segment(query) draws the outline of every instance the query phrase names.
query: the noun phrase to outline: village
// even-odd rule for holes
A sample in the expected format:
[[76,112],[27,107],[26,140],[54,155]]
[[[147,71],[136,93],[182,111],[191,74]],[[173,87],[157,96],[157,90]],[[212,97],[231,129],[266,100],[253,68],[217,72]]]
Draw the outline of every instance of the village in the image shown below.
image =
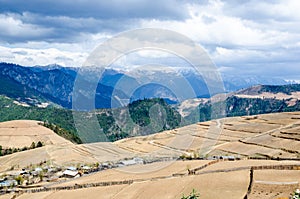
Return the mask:
[[128,159],[116,162],[109,162],[89,164],[78,164],[75,166],[71,166],[65,167],[52,165],[50,161],[44,161],[37,165],[29,165],[28,167],[19,169],[14,167],[12,167],[10,171],[0,174],[0,194],[6,193],[13,192],[19,189],[31,188],[42,187],[50,184],[64,182],[68,180],[81,177],[92,173],[114,168],[122,167],[127,166],[138,164],[145,164],[144,160],[140,158],[135,158],[131,159]]
[[228,161],[240,160],[240,157],[230,156],[213,156],[204,158],[194,157],[184,157],[173,157],[144,159],[137,157],[130,159],[126,159],[115,162],[108,162],[88,164],[79,164],[71,166],[63,167],[65,166],[57,166],[51,163],[51,161],[45,161],[41,162],[37,165],[30,165],[24,168],[12,167],[10,171],[0,174],[0,194],[11,193],[22,189],[26,189],[42,187],[46,187],[57,183],[57,184],[88,175],[97,172],[103,171],[109,169],[118,168],[140,164],[148,164],[156,162],[167,161],[173,161],[182,160],[186,161],[198,159],[214,160],[219,161],[219,160]]

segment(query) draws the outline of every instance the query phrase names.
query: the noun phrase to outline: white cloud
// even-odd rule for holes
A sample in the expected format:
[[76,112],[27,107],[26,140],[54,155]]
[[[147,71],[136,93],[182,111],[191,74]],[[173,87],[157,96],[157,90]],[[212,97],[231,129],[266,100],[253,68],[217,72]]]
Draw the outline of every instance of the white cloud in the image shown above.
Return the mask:
[[43,65],[53,64],[55,63],[64,66],[81,66],[76,63],[81,63],[85,60],[88,55],[87,53],[82,53],[66,51],[62,51],[54,48],[43,49],[37,50],[39,49],[19,48],[15,48],[1,47],[0,45],[0,53],[1,55],[0,62],[3,62],[14,63],[26,66]]
[[0,41],[5,42],[5,41],[9,42],[14,41],[14,42],[19,40],[20,39],[26,38],[37,39],[46,34],[50,34],[52,30],[50,29],[52,28],[44,28],[40,27],[30,24],[23,23],[21,20],[15,18],[14,15],[2,14],[0,14]]
[[[221,71],[227,71],[231,69],[241,69],[242,65],[253,66],[253,71],[259,66],[261,70],[269,71],[278,66],[274,72],[286,65],[285,70],[295,70],[295,65],[300,63],[299,55],[300,51],[300,1],[296,0],[279,1],[275,0],[265,1],[254,0],[242,2],[236,1],[209,0],[204,3],[194,2],[190,3],[179,3],[183,6],[182,15],[178,13],[178,9],[168,9],[167,17],[161,16],[160,12],[152,13],[142,13],[139,9],[139,15],[126,16],[126,8],[122,9],[121,15],[117,13],[111,14],[110,12],[88,16],[88,11],[82,17],[78,12],[74,17],[70,10],[64,14],[57,14],[54,9],[50,14],[45,11],[36,11],[35,4],[31,3],[28,11],[18,6],[22,14],[0,14],[0,52],[0,61],[12,62],[24,65],[43,65],[55,63],[60,63],[64,65],[71,65],[80,66],[90,52],[103,41],[113,36],[119,31],[134,28],[147,28],[151,27],[168,29],[184,34],[205,48],[213,59],[219,66]],[[131,64],[128,62],[143,64],[147,57],[161,61],[170,57],[160,52],[140,51],[135,55],[119,61],[120,64]],[[166,61],[178,62],[174,59]],[[172,6],[171,0],[167,6]],[[115,3],[112,7],[118,7]],[[104,4],[109,7],[109,3]]]
[[[206,5],[190,5],[189,10],[191,18],[187,19],[184,21],[174,21],[144,20],[140,23],[142,27],[155,27],[159,28],[161,27],[177,31],[190,37],[201,44],[206,45],[206,44],[221,45],[227,45],[257,47],[272,45],[277,45],[289,41],[292,35],[288,30],[282,31],[275,28],[269,29],[269,24],[263,24],[259,21],[253,21],[233,16],[226,15],[223,10],[224,3],[217,1],[210,1],[210,3]],[[211,20],[208,23],[207,20]]]

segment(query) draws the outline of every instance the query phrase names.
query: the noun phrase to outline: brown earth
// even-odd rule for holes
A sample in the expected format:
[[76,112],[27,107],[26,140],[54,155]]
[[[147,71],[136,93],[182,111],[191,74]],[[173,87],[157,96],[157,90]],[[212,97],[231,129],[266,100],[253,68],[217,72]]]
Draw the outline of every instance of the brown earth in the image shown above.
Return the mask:
[[[241,158],[254,157],[270,157],[282,159],[291,158],[299,158],[300,148],[299,134],[300,122],[300,112],[293,113],[281,113],[220,119],[220,120],[199,123],[180,128],[151,135],[125,139],[112,143],[97,143],[76,145],[59,137],[50,130],[38,125],[36,121],[16,121],[4,123],[0,123],[0,144],[8,147],[22,147],[40,139],[46,143],[44,147],[0,157],[0,171],[5,171],[15,164],[20,167],[46,160],[59,165],[72,165],[83,162],[90,163],[121,160],[125,158],[140,157],[148,158],[155,157],[177,157],[184,154],[188,156],[200,153],[204,156],[221,155],[233,155]],[[187,194],[194,188],[201,193],[201,198],[243,198],[247,191],[249,180],[249,170],[245,169],[236,171],[220,172],[219,170],[261,165],[300,164],[299,161],[245,160],[220,162],[209,166],[197,172],[198,175],[180,177],[171,175],[180,173],[187,174],[187,168],[196,168],[212,160],[198,160],[192,161],[162,162],[143,165],[138,165],[116,169],[102,171],[91,175],[51,186],[67,186],[71,185],[107,181],[145,179],[129,185],[116,185],[112,186],[50,192],[44,192],[32,194],[23,194],[17,197],[21,199],[38,198],[50,199],[67,198],[180,198],[182,193]],[[253,189],[250,196],[254,198],[266,198],[287,197],[296,184],[287,184],[293,182],[300,182],[300,171],[275,171],[255,171]],[[8,198],[13,195],[5,195],[0,198]],[[155,177],[167,177],[162,179],[152,179]]]

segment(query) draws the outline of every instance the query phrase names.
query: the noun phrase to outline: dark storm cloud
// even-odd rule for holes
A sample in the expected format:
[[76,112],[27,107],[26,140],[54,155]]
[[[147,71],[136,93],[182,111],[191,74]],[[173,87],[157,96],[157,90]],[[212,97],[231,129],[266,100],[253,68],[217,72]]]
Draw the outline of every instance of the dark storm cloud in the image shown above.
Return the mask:
[[0,35],[0,42],[9,43],[16,43],[33,41],[54,42],[59,42],[68,43],[79,42],[94,34],[100,33],[103,34],[107,33],[112,34],[129,29],[138,27],[139,23],[138,19],[124,19],[120,20],[114,19],[104,19],[106,20],[90,18],[72,18],[65,16],[45,16],[29,13],[25,13],[21,14],[0,14]]
[[150,19],[161,20],[183,20],[189,18],[187,8],[183,2],[172,0],[161,1],[139,0],[120,1],[122,0],[104,1],[92,0],[88,1],[74,0],[51,1],[49,0],[29,0],[25,2],[22,0],[2,0],[0,3],[0,26],[3,31],[0,34],[0,42],[9,43],[13,43],[33,41],[60,42],[68,43],[77,42],[86,39],[84,36],[97,33],[105,33],[112,34],[133,28],[138,28],[140,19],[152,20]]

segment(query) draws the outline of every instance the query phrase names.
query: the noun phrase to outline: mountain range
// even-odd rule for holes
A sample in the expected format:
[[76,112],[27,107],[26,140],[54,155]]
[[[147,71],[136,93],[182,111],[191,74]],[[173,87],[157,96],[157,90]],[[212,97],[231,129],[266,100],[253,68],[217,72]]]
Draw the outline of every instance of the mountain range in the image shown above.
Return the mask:
[[[136,71],[129,73],[124,71],[109,69],[103,71],[102,76],[95,80],[91,77],[94,72],[95,68],[83,71],[79,68],[63,67],[58,65],[38,66],[26,67],[14,64],[4,63],[0,63],[0,82],[1,80],[0,94],[10,97],[22,103],[30,105],[39,105],[44,104],[55,106],[59,106],[70,109],[75,108],[72,103],[73,97],[73,91],[76,79],[80,78],[81,84],[85,86],[85,90],[79,90],[80,99],[86,102],[90,100],[93,104],[86,109],[101,108],[108,108],[125,106],[131,102],[141,99],[148,98],[162,98],[170,104],[174,104],[190,98],[208,98],[218,93],[210,93],[203,78],[194,71],[172,71],[154,70]],[[244,88],[260,84],[275,85],[280,85],[289,84],[285,80],[276,78],[252,77],[239,77],[228,75],[222,75],[224,86],[224,92],[232,92]],[[182,91],[186,90],[186,86],[190,87],[193,94],[189,94],[178,99],[174,90],[176,89]],[[94,92],[89,86],[93,84],[97,85]],[[172,89],[175,84],[176,88]]]
[[[98,80],[91,75],[100,72],[93,68],[82,71],[78,68],[67,68],[56,65],[25,67],[13,64],[0,63],[0,121],[5,121],[19,119],[26,119],[44,121],[45,126],[52,129],[58,134],[76,143],[106,141],[113,141],[128,137],[152,134],[161,131],[199,122],[225,117],[249,115],[278,112],[300,111],[300,84],[290,84],[280,79],[248,78],[224,76],[225,93],[210,94],[203,79],[191,71],[168,71],[152,70],[128,72],[106,69]],[[185,86],[190,86],[195,94],[189,98],[183,98],[179,102],[171,87],[176,84],[180,91],[186,91]],[[77,91],[77,95],[73,95],[75,85],[80,77],[80,87]],[[74,122],[74,113],[83,119]],[[96,123],[100,123],[101,131],[94,128]],[[255,85],[260,82],[266,82],[273,85]],[[74,102],[74,96],[80,99],[82,103]],[[82,129],[84,133],[78,132],[78,127]],[[92,117],[96,118],[96,122],[91,120]],[[87,106],[90,102],[95,103]]]

